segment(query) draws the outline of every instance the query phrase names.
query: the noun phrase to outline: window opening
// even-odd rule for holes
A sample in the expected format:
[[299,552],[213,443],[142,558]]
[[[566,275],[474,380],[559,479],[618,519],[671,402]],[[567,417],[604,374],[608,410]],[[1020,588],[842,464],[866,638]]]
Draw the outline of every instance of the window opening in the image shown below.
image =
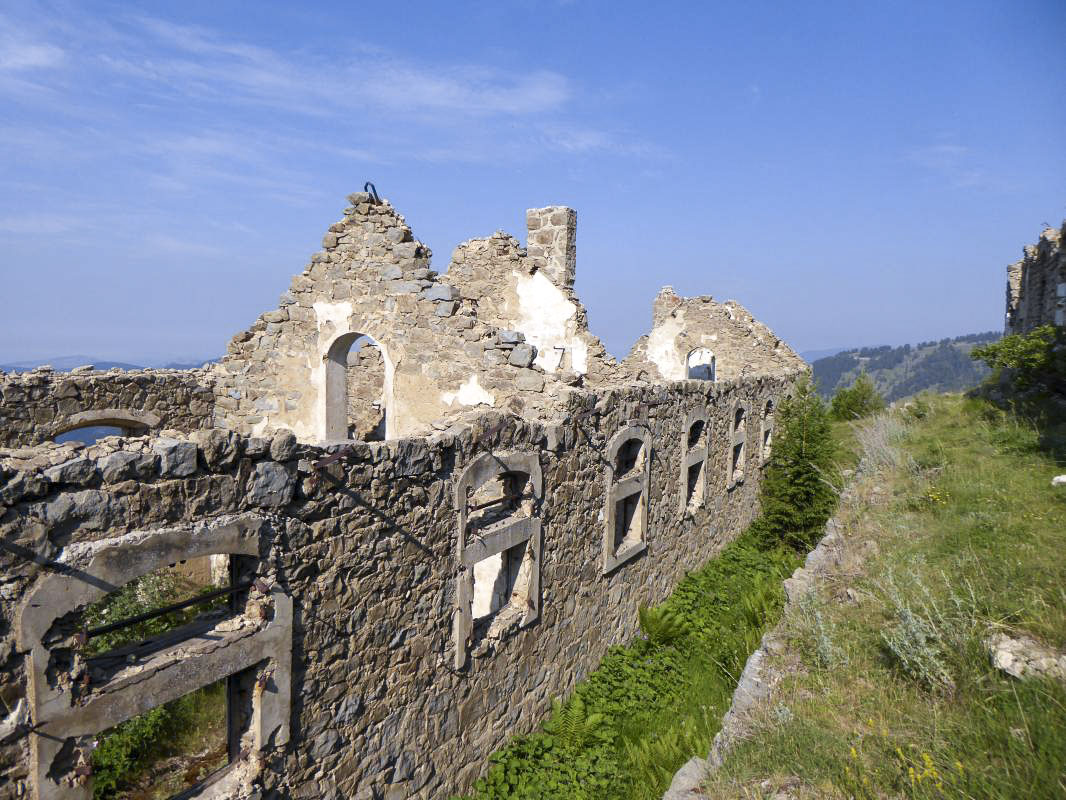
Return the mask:
[[97,735],[94,740],[91,759],[94,800],[141,800],[171,798],[206,781],[230,763],[229,730],[227,711],[228,678],[223,678],[188,694],[145,712]]
[[762,423],[761,448],[761,463],[764,465],[769,462],[772,450],[775,408],[773,400],[771,399],[766,401]]
[[99,425],[92,425],[69,430],[54,437],[55,443],[80,442],[87,445],[92,444],[103,438],[115,436],[122,437],[133,435],[140,435],[143,431],[134,432],[117,426]]
[[746,425],[747,407],[741,403],[735,410],[733,415],[731,456],[729,462],[728,488],[732,489],[743,482],[745,476],[744,472],[746,464]]
[[704,380],[712,382],[716,380],[716,359],[714,354],[710,349],[700,347],[693,350],[688,354],[686,361],[686,378],[694,380]]
[[387,434],[386,383],[386,355],[379,342],[366,334],[355,332],[337,337],[326,354],[326,384],[325,388],[326,416],[325,440],[356,439],[367,441],[383,441]]
[[53,799],[185,797],[190,790],[203,800],[228,798],[260,763],[250,753],[287,743],[291,685],[291,601],[260,554],[260,538],[267,522],[252,514],[215,519],[195,527],[142,532],[139,538],[96,541],[75,575],[55,572],[41,578],[21,604],[16,620],[16,638],[28,656],[31,715],[35,722],[31,751],[35,797]]
[[646,549],[650,448],[650,434],[643,426],[630,423],[611,439],[606,479],[607,483],[605,519],[603,538],[604,559],[603,574],[608,573]]
[[680,514],[691,513],[704,504],[706,489],[706,474],[708,421],[704,412],[700,411],[689,415],[685,423],[685,433],[682,448],[682,459],[680,481]]
[[543,482],[538,455],[525,453],[486,454],[478,457],[464,469],[456,486],[458,525],[457,555],[460,567],[456,588],[457,607],[454,626],[456,669],[465,666],[470,655],[477,657],[491,654],[502,640],[539,618],[541,522],[538,514]]

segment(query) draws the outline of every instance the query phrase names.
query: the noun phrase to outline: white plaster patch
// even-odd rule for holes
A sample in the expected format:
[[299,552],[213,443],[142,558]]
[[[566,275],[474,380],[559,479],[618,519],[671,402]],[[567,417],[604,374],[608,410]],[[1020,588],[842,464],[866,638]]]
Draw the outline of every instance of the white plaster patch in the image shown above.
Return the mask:
[[683,320],[678,316],[669,316],[661,323],[653,328],[648,337],[646,348],[648,359],[655,364],[662,378],[668,380],[683,380],[686,374],[685,355],[678,350],[676,342],[677,337],[683,330]]
[[568,349],[571,354],[571,369],[583,375],[587,370],[587,345],[577,334],[575,318],[577,307],[546,275],[539,271],[529,276],[516,271],[513,274],[518,303],[515,325],[517,330],[524,334],[528,342],[536,346],[538,353],[534,363],[546,372],[552,373],[558,370],[562,364],[564,354]]
[[445,392],[441,394],[441,400],[450,407],[457,401],[463,406],[473,406],[484,404],[491,406],[495,406],[495,397],[480,386],[477,375],[471,375],[467,382],[461,385],[457,392]]

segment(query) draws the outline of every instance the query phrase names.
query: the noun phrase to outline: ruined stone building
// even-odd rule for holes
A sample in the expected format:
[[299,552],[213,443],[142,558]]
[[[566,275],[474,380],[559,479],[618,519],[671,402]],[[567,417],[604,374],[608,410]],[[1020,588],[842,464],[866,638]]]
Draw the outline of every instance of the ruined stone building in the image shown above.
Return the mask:
[[1066,221],[1060,229],[1050,228],[1045,229],[1036,244],[1025,246],[1023,259],[1008,266],[1008,271],[1005,334],[1023,334],[1043,325],[1066,326]]
[[[806,364],[739,304],[663,291],[654,300],[652,329],[620,364],[607,355],[574,291],[576,214],[559,206],[528,211],[528,244],[502,233],[458,245],[445,275],[432,271],[429,252],[389,203],[356,193],[309,263],[271,309],[231,340],[222,362],[197,370],[30,372],[0,377],[0,798],[90,798],[92,742],[105,730],[216,681],[224,683],[228,714],[224,766],[184,798],[441,798],[472,785],[490,753],[514,734],[530,731],[556,698],[597,665],[609,646],[636,635],[638,605],[660,602],[683,575],[706,562],[755,514],[761,472],[772,447],[775,411]],[[84,622],[85,609],[152,571],[207,556],[229,605],[150,640],[99,652],[92,647],[109,627]],[[112,425],[123,434],[88,444],[54,440],[87,425]]]

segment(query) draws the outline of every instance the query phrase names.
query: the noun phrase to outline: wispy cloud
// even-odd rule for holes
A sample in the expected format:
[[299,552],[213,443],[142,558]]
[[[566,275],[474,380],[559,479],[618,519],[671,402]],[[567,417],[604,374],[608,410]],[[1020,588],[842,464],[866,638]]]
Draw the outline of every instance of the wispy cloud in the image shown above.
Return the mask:
[[987,177],[985,171],[976,165],[977,155],[970,147],[950,141],[943,141],[911,149],[904,157],[909,162],[939,175],[959,187],[975,187],[985,184]]

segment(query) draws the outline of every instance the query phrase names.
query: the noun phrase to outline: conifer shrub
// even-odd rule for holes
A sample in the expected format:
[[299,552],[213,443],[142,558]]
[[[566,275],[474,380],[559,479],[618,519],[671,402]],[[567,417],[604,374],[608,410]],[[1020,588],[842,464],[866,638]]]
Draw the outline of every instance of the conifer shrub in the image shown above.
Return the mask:
[[808,380],[804,379],[797,383],[794,395],[783,402],[777,417],[774,447],[760,487],[761,515],[752,525],[754,538],[766,549],[784,544],[800,551],[809,549],[820,536],[823,528],[836,506],[837,493],[833,486],[836,482],[835,449],[829,415],[824,403]]
[[871,415],[885,408],[885,400],[877,391],[868,373],[862,372],[849,388],[840,389],[833,397],[831,402],[830,415],[833,419],[844,421],[850,421]]

